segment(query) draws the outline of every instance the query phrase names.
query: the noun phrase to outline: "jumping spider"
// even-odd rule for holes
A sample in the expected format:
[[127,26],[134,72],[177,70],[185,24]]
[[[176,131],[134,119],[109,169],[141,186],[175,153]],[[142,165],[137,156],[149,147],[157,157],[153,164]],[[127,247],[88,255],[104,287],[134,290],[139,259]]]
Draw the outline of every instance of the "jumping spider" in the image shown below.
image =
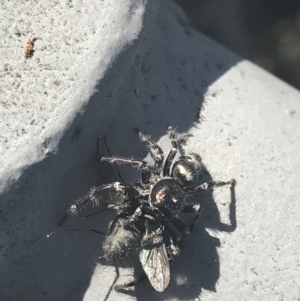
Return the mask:
[[[175,157],[180,146],[185,142],[185,138],[179,139],[173,128],[169,127],[168,132],[172,147],[164,163],[164,154],[161,148],[147,136],[140,132],[139,136],[154,153],[155,165],[150,165],[146,161],[134,159],[117,157],[102,157],[102,161],[120,165],[128,165],[141,170],[141,182],[133,184],[123,182],[116,182],[92,188],[88,194],[69,207],[70,215],[76,215],[79,210],[89,205],[98,205],[102,203],[117,210],[117,215],[109,228],[103,247],[105,259],[109,262],[114,262],[129,255],[133,251],[138,251],[141,264],[145,273],[154,289],[160,292],[164,291],[170,282],[170,263],[174,257],[180,253],[185,238],[192,230],[200,215],[200,204],[186,204],[186,197],[215,186],[221,186],[235,183],[235,180],[224,182],[207,182],[197,186],[190,186],[204,168],[200,157],[196,152],[181,157],[173,163]],[[190,212],[196,214],[188,227],[178,215]],[[136,284],[138,280],[128,283],[114,285],[115,290],[121,290]]]

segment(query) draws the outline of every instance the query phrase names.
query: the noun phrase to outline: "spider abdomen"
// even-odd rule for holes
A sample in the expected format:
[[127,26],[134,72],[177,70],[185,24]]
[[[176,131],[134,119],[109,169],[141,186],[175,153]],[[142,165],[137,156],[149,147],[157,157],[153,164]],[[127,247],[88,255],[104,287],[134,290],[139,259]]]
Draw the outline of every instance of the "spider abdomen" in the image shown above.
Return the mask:
[[150,194],[150,201],[153,206],[159,209],[162,213],[173,216],[177,216],[182,210],[185,204],[185,193],[181,185],[175,180],[171,178],[164,178],[156,183],[152,188]]
[[186,186],[191,184],[193,181],[197,179],[198,175],[201,170],[203,165],[202,164],[201,158],[198,154],[194,153],[193,153],[188,154],[188,155],[180,157],[178,161],[174,163],[173,167],[172,172],[173,177],[178,180],[181,184]]

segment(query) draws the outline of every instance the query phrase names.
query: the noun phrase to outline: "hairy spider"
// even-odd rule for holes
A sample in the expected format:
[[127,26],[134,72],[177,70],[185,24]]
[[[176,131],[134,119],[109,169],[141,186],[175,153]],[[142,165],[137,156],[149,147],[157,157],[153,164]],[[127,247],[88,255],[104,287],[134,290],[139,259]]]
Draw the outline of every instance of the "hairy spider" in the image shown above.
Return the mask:
[[[74,204],[70,206],[69,211],[70,215],[76,215],[79,210],[88,205],[99,205],[99,203],[106,203],[108,208],[113,208],[117,210],[117,215],[110,226],[103,247],[105,259],[109,262],[114,262],[129,255],[133,251],[137,251],[144,271],[154,289],[161,292],[168,286],[170,278],[170,263],[174,257],[180,253],[184,239],[192,230],[200,215],[200,204],[186,204],[186,197],[197,192],[216,186],[221,186],[235,183],[235,180],[224,182],[206,182],[196,186],[191,186],[203,168],[201,157],[194,152],[181,157],[173,163],[179,148],[185,142],[187,138],[178,138],[173,128],[169,127],[168,132],[172,147],[164,163],[164,154],[161,148],[145,134],[139,132],[140,137],[154,153],[154,166],[145,161],[131,158],[111,157],[102,157],[102,161],[120,165],[128,165],[141,170],[141,181],[134,184],[128,184],[123,181],[106,184],[91,189],[89,193]],[[178,215],[182,213],[193,213],[196,214],[188,227]],[[135,285],[137,281],[124,284],[115,284],[115,289],[120,290]]]

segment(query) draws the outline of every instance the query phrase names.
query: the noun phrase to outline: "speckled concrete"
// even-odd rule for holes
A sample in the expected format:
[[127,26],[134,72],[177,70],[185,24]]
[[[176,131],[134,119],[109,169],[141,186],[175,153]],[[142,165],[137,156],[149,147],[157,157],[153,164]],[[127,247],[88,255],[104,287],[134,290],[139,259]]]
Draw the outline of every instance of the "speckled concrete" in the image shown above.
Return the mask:
[[[0,112],[1,164],[0,177],[2,189],[0,215],[0,300],[142,300],[298,300],[300,292],[297,282],[300,278],[299,257],[299,234],[300,124],[300,93],[261,69],[235,55],[191,29],[181,11],[169,1],[121,1],[90,1],[88,7],[76,1],[50,6],[30,1],[20,9],[17,5],[1,4],[1,17],[6,16],[1,25],[1,103]],[[104,231],[112,217],[109,212],[85,220],[80,216],[58,225],[68,205],[88,191],[89,187],[117,179],[112,169],[100,161],[100,157],[107,154],[102,137],[106,134],[111,153],[115,155],[143,158],[147,157],[147,149],[138,139],[135,128],[146,131],[168,152],[170,145],[165,132],[168,125],[174,125],[180,134],[192,134],[184,151],[200,153],[209,173],[204,179],[227,180],[233,178],[237,179],[236,193],[232,196],[227,186],[194,197],[202,204],[202,216],[194,231],[186,242],[184,250],[171,267],[171,284],[164,293],[156,293],[147,282],[139,285],[127,296],[109,290],[115,278],[115,268],[101,264],[103,237],[93,233],[65,232],[47,239],[45,234],[61,228],[94,228]],[[33,57],[27,60],[23,59],[23,43],[31,33],[38,36]],[[137,180],[138,174],[129,168],[120,169],[127,182]],[[122,269],[121,281],[125,281],[132,274],[132,269]]]

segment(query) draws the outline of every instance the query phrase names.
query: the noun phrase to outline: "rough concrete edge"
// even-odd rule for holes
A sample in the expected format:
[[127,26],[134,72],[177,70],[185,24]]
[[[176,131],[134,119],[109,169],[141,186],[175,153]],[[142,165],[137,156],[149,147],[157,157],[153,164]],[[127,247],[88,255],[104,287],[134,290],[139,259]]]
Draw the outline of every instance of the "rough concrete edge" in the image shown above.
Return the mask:
[[[22,151],[17,153],[12,161],[1,167],[3,171],[0,180],[0,193],[6,190],[21,176],[24,171],[32,165],[45,159],[49,153],[55,153],[60,140],[64,134],[79,114],[83,113],[91,98],[97,91],[97,87],[105,78],[108,72],[118,64],[129,67],[138,48],[139,44],[143,43],[143,39],[152,34],[153,27],[155,27],[155,20],[159,11],[160,3],[146,0],[142,0],[140,4],[145,6],[142,14],[143,18],[141,19],[140,26],[137,30],[137,34],[132,36],[122,36],[123,39],[114,45],[115,49],[108,62],[106,56],[100,57],[98,62],[94,62],[94,67],[91,68],[90,72],[87,76],[86,87],[82,87],[81,92],[77,95],[72,102],[76,104],[71,111],[68,106],[58,108],[65,113],[57,116],[59,117],[53,117],[54,128],[46,128],[43,134],[44,138],[39,144],[35,145],[33,150],[31,145],[26,149],[23,148]],[[101,37],[98,37],[97,44],[101,44]],[[51,113],[55,116],[56,111]],[[110,47],[107,51],[111,52]],[[124,71],[128,69],[124,67]]]

